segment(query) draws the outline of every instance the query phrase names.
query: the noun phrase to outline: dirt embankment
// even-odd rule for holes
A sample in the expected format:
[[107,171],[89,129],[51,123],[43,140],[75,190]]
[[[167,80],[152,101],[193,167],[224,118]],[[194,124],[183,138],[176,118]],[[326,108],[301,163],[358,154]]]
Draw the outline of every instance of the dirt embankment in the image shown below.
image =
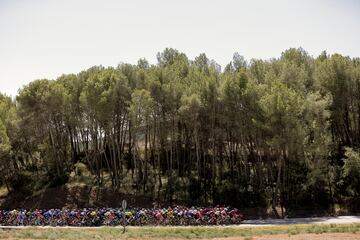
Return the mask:
[[22,194],[12,193],[0,198],[0,208],[3,209],[24,208],[33,209],[37,208],[41,209],[60,208],[68,207],[66,208],[103,207],[121,207],[121,203],[123,199],[127,200],[128,206],[147,207],[152,207],[153,201],[151,198],[126,194],[110,189],[102,189],[85,186],[81,186],[71,187],[64,186],[60,187],[46,189],[32,196],[27,196]]
[[289,235],[285,234],[267,235],[248,237],[241,237],[221,238],[216,238],[216,240],[269,240],[359,240],[360,238],[360,233],[324,233],[320,234],[307,234]]

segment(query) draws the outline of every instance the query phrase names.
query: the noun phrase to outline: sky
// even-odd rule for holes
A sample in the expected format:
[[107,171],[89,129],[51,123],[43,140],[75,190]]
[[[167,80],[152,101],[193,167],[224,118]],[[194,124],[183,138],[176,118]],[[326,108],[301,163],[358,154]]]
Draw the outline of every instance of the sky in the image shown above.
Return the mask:
[[97,0],[0,0],[0,92],[15,96],[19,89],[35,79],[55,79],[62,74],[77,73],[94,65],[115,66],[122,62],[136,64],[137,60],[144,57],[152,64],[156,64],[156,53],[169,46],[183,52],[191,59],[203,53],[224,67],[232,58],[233,52],[238,52],[248,60],[254,58],[268,59],[280,56],[283,51],[291,47],[302,47],[311,55],[316,57],[325,49],[329,54],[338,53],[352,57],[360,57],[360,0],[304,0],[300,1],[290,0],[177,0]]

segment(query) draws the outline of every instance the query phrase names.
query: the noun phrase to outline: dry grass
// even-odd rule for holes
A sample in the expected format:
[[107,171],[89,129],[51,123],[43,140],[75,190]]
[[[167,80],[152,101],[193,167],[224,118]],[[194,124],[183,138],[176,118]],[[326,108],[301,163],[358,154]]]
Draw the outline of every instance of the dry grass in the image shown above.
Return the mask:
[[355,236],[359,236],[360,230],[360,224],[319,224],[317,225],[287,225],[275,226],[253,227],[238,227],[234,226],[226,227],[142,227],[129,227],[124,235],[122,232],[122,228],[116,227],[88,228],[42,228],[4,229],[0,230],[0,239],[6,239],[74,239],[78,240],[93,239],[213,239],[217,238],[248,239],[256,239],[260,237],[269,236],[282,235],[290,237],[305,234],[316,234],[347,233]]
[[5,186],[1,186],[0,189],[0,198],[6,197],[8,193],[8,191],[6,187]]

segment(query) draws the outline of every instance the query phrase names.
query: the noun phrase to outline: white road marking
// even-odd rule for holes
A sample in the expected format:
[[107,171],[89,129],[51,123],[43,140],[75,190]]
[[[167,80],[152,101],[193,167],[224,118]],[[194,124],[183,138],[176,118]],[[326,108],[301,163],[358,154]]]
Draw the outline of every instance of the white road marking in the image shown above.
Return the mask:
[[[292,224],[345,224],[360,223],[360,216],[341,216],[337,217],[325,217],[303,218],[298,218],[276,219],[267,219],[245,220],[242,224],[236,225],[228,225],[222,226],[224,225],[210,226],[129,226],[126,228],[149,228],[158,227],[160,228],[165,227],[174,228],[172,227],[178,228],[201,227],[207,228],[228,227],[253,227],[270,226],[274,226]],[[55,226],[57,227],[49,226],[0,226],[0,229],[15,229],[32,228],[49,229],[47,228],[54,229],[88,229],[107,228],[111,228],[112,226],[86,227],[88,226],[83,227],[71,226]],[[115,228],[122,228],[122,226],[113,226]]]

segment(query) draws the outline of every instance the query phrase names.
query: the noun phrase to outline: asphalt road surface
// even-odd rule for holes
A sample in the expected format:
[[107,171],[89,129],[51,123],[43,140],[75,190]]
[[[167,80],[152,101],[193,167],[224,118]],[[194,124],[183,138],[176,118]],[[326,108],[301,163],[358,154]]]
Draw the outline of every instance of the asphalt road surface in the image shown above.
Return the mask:
[[[302,218],[296,218],[274,219],[267,219],[245,220],[242,224],[238,225],[214,226],[205,226],[208,227],[250,227],[273,226],[279,225],[298,224],[343,224],[360,223],[360,216],[339,216],[337,217],[324,217]],[[63,226],[59,227],[45,226],[40,226],[37,228],[93,228],[102,228],[100,227],[81,227]],[[31,228],[34,226],[0,226],[0,228],[5,229],[16,229],[27,228]],[[182,227],[186,228],[190,226],[176,226],[180,228]],[[122,228],[122,226],[116,226],[116,228]],[[137,228],[139,227],[134,227],[130,226],[130,228]],[[170,227],[175,227],[173,226],[167,226]],[[163,226],[158,226],[161,227]]]
[[360,216],[339,216],[337,217],[324,217],[302,218],[296,218],[274,219],[264,219],[248,220],[244,221],[241,225],[242,226],[265,226],[291,224],[341,224],[360,223]]

